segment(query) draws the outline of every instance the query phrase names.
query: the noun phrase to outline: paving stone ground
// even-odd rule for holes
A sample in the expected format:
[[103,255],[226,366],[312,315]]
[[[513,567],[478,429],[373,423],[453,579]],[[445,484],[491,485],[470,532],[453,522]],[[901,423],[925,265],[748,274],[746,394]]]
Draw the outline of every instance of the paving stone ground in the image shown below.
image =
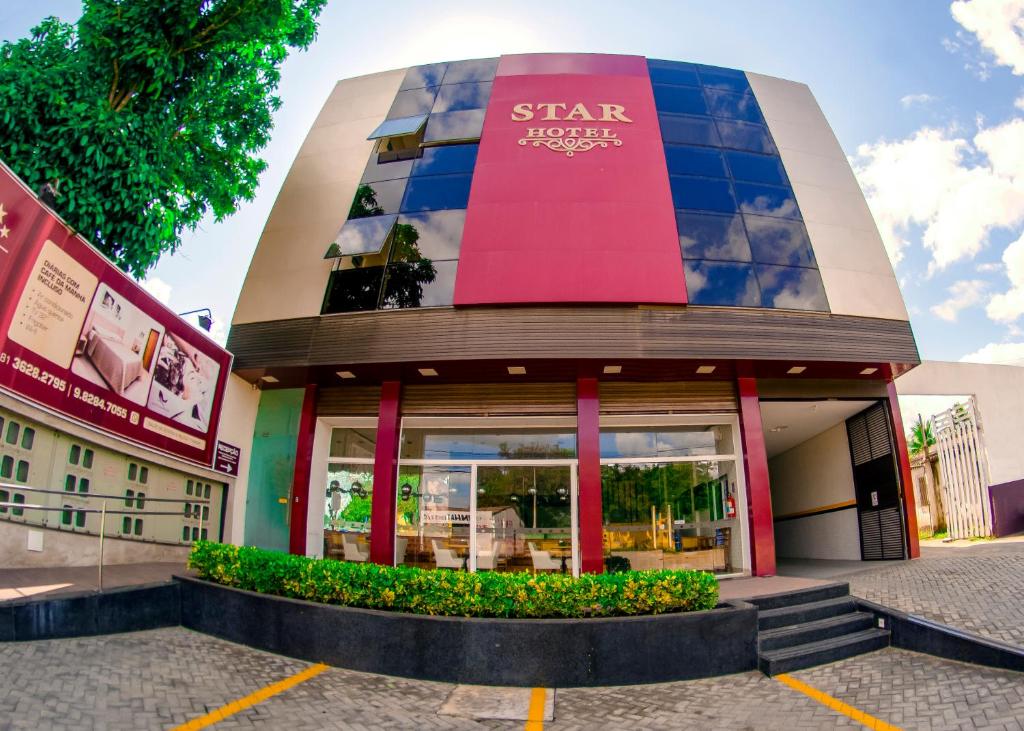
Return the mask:
[[[180,628],[99,637],[0,644],[0,729],[166,729],[197,717],[310,666],[306,663],[254,650]],[[892,649],[793,674],[797,678],[873,716],[907,729],[992,729],[1024,731],[1024,674],[981,668]],[[554,719],[543,724],[550,731],[609,729],[821,729],[861,727],[858,723],[757,672],[704,680],[639,686],[555,690]],[[523,721],[476,720],[437,714],[457,686],[332,669],[215,725],[214,729],[523,729]]]
[[855,573],[838,579],[849,582],[852,593],[856,596],[1001,641],[1024,646],[1024,542],[980,542],[964,548],[943,547],[923,548],[921,559],[887,565],[883,568]]

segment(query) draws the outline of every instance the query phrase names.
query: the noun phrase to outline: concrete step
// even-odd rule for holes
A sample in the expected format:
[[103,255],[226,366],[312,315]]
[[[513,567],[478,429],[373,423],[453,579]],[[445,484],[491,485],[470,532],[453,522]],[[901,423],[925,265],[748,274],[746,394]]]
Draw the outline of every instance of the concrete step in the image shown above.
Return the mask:
[[758,638],[760,651],[779,649],[845,635],[872,628],[875,624],[874,615],[866,612],[847,613],[808,622],[761,631]]
[[838,615],[856,612],[856,604],[850,596],[842,596],[823,600],[759,611],[758,618],[759,630],[766,630],[809,622]]
[[845,583],[835,583],[805,589],[752,598],[745,601],[757,606],[759,610],[768,610],[847,596],[849,592],[849,585]]
[[785,648],[760,652],[759,667],[767,675],[771,676],[837,661],[887,647],[890,641],[890,631],[878,629],[867,629],[854,633]]

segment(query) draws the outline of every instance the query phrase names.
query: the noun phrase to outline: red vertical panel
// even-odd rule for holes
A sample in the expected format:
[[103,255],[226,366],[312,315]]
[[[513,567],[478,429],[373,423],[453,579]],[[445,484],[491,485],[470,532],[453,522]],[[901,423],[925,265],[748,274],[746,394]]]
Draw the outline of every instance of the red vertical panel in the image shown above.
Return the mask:
[[895,440],[898,469],[900,478],[907,537],[908,556],[912,559],[920,557],[920,550],[915,498],[914,498],[910,460],[899,405],[897,391],[893,380],[887,382],[888,407]]
[[309,487],[316,420],[316,399],[317,385],[311,384],[306,386],[299,423],[290,512],[289,553],[306,556],[308,501]]
[[750,528],[752,574],[759,576],[771,576],[775,574],[776,564],[773,520],[768,467],[756,379],[749,377],[737,378],[740,407],[740,421],[743,446]]
[[597,378],[578,378],[577,383],[577,448],[579,465],[578,470],[578,507],[579,541],[581,560],[581,571],[585,573],[603,573],[603,521],[600,460],[599,404],[598,382]]
[[371,504],[370,561],[385,565],[394,565],[397,468],[400,440],[400,407],[401,385],[400,381],[384,381],[382,385],[375,452],[373,490]]

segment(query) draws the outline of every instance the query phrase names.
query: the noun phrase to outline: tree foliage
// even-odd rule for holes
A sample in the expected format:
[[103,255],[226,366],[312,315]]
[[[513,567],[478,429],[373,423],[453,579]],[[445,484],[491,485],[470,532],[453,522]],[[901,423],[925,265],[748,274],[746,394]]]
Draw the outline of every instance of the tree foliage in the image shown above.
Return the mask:
[[908,450],[912,456],[923,452],[927,453],[927,448],[936,443],[931,420],[925,422],[919,413],[917,421],[912,426],[908,443]]
[[327,0],[85,0],[82,18],[74,25],[52,17],[41,22],[28,38],[0,46],[0,158],[37,191],[48,183],[57,191],[55,210],[124,270],[141,278],[163,253],[175,250],[184,231],[193,228],[209,212],[219,221],[234,212],[241,200],[252,200],[265,163],[258,154],[268,141],[274,112],[281,105],[276,93],[282,64],[291,49],[306,49],[316,36],[316,20]]

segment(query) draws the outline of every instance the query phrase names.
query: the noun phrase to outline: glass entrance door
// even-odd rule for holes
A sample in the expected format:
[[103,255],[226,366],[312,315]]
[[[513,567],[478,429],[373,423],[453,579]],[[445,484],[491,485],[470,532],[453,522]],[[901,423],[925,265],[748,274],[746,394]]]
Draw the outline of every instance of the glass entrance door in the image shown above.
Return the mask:
[[575,469],[570,466],[531,465],[527,466],[505,466],[479,465],[475,468],[475,530],[474,534],[475,567],[480,570],[578,573],[578,564]]

